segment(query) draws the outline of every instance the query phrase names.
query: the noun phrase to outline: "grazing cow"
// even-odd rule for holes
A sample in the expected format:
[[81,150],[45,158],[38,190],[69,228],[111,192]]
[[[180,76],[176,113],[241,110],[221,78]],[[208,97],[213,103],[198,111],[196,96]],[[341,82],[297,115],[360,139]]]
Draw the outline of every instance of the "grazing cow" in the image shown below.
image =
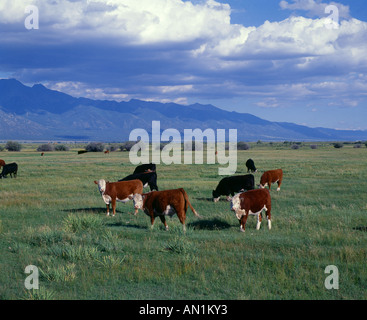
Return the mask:
[[269,191],[271,188],[271,184],[277,182],[278,185],[277,192],[278,190],[279,192],[283,177],[283,170],[281,169],[277,169],[275,170],[270,170],[263,173],[260,180],[260,188],[264,188],[267,186],[269,187]]
[[110,152],[111,151],[108,150],[104,151],[104,154],[109,154]]
[[9,173],[10,175],[10,176],[16,178],[18,169],[18,165],[15,163],[9,163],[11,164],[6,164],[4,165],[1,173],[0,174],[0,178],[5,178]]
[[79,150],[78,153],[78,155],[81,154],[87,153],[89,151],[85,150]]
[[132,174],[122,179],[118,180],[119,181],[125,181],[137,179],[141,181],[142,182],[144,187],[146,187],[149,185],[151,191],[155,190],[158,191],[157,180],[157,176],[156,172],[146,172],[144,173]]
[[248,159],[246,162],[247,172],[257,172],[257,170],[255,166],[254,161],[252,159]]
[[262,217],[262,211],[265,210],[268,223],[268,227],[270,231],[271,227],[271,200],[270,193],[268,189],[256,189],[241,193],[234,196],[231,202],[231,210],[234,211],[240,223],[240,231],[244,232],[247,219],[249,215],[255,215],[258,219],[256,229],[259,230],[261,225]]
[[143,164],[136,167],[133,173],[134,174],[148,172],[156,171],[156,164],[151,163],[149,164]]
[[254,177],[251,173],[246,175],[243,175],[227,177],[223,178],[219,183],[215,190],[213,190],[212,194],[214,203],[215,202],[219,201],[221,195],[225,195],[230,202],[230,193],[233,197],[235,193],[247,190],[251,190],[255,188],[255,182]]
[[155,191],[147,193],[141,195],[137,194],[133,196],[134,205],[135,209],[140,209],[144,211],[151,219],[151,227],[153,227],[154,221],[158,215],[165,226],[166,230],[168,230],[168,226],[166,222],[165,216],[167,215],[171,217],[176,213],[178,217],[183,226],[183,230],[185,231],[185,225],[186,213],[188,206],[197,217],[199,216],[192,206],[189,200],[186,191],[183,188],[168,190],[160,191]]
[[[107,209],[107,216],[109,216],[109,211],[110,203],[112,203],[113,216],[115,216],[116,210],[116,201],[122,202],[124,203],[132,199],[131,197],[139,192],[141,194],[143,191],[143,183],[139,180],[135,180],[119,182],[107,182],[103,179],[93,182],[98,185],[98,188],[106,205]],[[138,210],[135,210],[135,214],[137,214]]]
[[0,159],[0,168],[4,166],[6,165],[4,164],[6,164],[4,160]]
[[43,153],[42,151],[41,156],[44,156],[44,152]]

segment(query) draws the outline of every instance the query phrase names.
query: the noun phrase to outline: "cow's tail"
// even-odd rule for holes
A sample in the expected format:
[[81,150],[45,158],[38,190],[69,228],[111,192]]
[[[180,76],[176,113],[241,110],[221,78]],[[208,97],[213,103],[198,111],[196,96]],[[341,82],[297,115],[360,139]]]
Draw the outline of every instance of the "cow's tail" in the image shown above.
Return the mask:
[[192,206],[188,198],[188,196],[186,192],[183,188],[178,189],[181,191],[184,197],[185,201],[185,210],[186,212],[187,208],[188,205],[196,217],[197,216],[198,218],[202,218],[201,217]]

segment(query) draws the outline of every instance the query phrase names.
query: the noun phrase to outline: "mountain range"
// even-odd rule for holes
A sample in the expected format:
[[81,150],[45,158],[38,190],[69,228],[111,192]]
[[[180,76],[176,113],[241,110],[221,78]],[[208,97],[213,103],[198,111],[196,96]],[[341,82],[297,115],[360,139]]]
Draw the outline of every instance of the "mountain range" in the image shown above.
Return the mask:
[[152,121],[156,120],[161,122],[161,131],[172,127],[183,133],[183,129],[227,129],[237,129],[238,141],[255,141],[259,140],[268,141],[354,141],[367,139],[367,130],[361,131],[338,130],[323,128],[312,128],[291,123],[268,121],[247,113],[229,112],[211,105],[194,104],[190,105],[183,105],[171,103],[148,102],[134,99],[120,102],[107,100],[96,100],[84,98],[77,98],[61,92],[49,89],[41,84],[36,84],[31,87],[25,85],[15,79],[0,79],[0,140],[12,140],[83,141],[95,141],[116,142],[127,141],[132,130],[140,127],[151,133]]

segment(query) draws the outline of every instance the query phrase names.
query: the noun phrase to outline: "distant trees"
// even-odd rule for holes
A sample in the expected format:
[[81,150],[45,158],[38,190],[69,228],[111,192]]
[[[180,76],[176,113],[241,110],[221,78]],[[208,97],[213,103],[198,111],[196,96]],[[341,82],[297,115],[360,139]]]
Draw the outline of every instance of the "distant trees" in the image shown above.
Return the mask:
[[51,144],[43,144],[39,146],[38,145],[37,151],[41,152],[45,152],[52,151],[54,150],[54,146]]
[[104,144],[99,142],[92,142],[88,144],[85,149],[87,150],[85,151],[92,152],[103,152],[104,148]]
[[69,147],[66,146],[62,144],[57,144],[54,149],[56,150],[54,151],[69,151]]
[[5,146],[5,150],[6,149],[9,151],[17,151],[17,152],[21,150],[22,149],[22,145],[18,142],[14,141],[8,141]]

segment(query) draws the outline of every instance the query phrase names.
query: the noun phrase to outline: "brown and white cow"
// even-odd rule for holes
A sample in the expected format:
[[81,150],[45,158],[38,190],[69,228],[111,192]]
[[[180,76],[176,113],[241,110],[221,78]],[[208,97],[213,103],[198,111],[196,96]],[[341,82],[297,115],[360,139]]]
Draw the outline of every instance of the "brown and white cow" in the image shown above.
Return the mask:
[[271,200],[270,193],[268,189],[257,189],[237,194],[232,198],[231,205],[231,210],[234,211],[240,223],[240,231],[244,232],[247,219],[249,215],[255,215],[258,219],[256,229],[259,230],[261,225],[262,217],[262,211],[265,210],[268,223],[268,227],[270,231],[271,227]]
[[[116,182],[107,182],[103,179],[98,180],[93,182],[98,185],[98,188],[106,205],[107,209],[107,216],[109,216],[109,211],[110,203],[112,204],[113,216],[115,216],[116,210],[116,201],[125,203],[130,200],[131,200],[133,195],[143,193],[143,183],[139,180],[135,180]],[[138,211],[136,208],[135,215]]]
[[265,171],[261,177],[260,182],[260,188],[266,188],[264,187],[268,186],[270,191],[271,188],[271,184],[277,182],[278,186],[277,191],[279,191],[283,178],[283,170],[281,169],[275,169],[277,170],[273,170]]
[[185,231],[185,225],[186,213],[188,206],[197,217],[200,217],[192,206],[189,200],[186,191],[182,188],[175,189],[160,191],[154,191],[140,195],[141,194],[135,194],[133,198],[135,209],[140,209],[144,211],[151,219],[151,227],[153,227],[154,221],[158,215],[165,227],[168,231],[168,226],[166,222],[165,216],[169,216],[171,217],[176,213],[178,217],[183,226],[183,230]]

